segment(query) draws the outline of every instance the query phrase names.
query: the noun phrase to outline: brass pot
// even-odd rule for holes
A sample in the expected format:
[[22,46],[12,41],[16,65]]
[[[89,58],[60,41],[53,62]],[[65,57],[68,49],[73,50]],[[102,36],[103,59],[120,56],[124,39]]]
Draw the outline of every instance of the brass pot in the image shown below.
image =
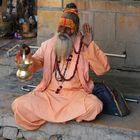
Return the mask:
[[17,69],[16,76],[21,80],[26,80],[33,75],[32,74],[32,73],[28,71],[29,66],[32,65],[33,62],[31,62],[33,61],[26,58],[25,51],[23,51],[22,59],[20,63],[17,63],[18,71]]

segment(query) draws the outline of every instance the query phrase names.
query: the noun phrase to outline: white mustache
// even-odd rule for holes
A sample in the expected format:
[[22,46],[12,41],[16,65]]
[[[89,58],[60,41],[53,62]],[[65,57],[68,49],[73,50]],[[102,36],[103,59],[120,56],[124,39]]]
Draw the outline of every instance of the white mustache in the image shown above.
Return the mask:
[[68,34],[64,33],[58,33],[58,36],[60,40],[71,39],[71,38]]

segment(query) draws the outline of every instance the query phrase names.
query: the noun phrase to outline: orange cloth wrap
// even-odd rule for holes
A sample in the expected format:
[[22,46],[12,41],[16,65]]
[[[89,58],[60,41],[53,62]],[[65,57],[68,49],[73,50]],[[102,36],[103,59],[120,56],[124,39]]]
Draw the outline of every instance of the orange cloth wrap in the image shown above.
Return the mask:
[[77,16],[79,14],[77,10],[73,8],[74,9],[70,8],[66,8],[66,10],[65,8],[63,12],[76,14]]
[[60,26],[64,26],[70,28],[72,33],[76,31],[76,26],[72,19],[69,19],[64,17],[60,17],[60,19],[58,29],[58,31]]

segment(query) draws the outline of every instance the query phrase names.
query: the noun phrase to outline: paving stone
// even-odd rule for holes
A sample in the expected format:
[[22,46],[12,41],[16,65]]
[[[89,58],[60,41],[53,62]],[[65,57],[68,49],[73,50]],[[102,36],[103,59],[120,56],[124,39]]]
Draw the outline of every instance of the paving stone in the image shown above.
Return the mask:
[[0,140],[8,140],[2,137],[0,137]]
[[132,140],[140,140],[140,136],[134,136]]
[[[73,136],[63,135],[62,140],[81,140],[81,136],[80,136],[76,135],[78,136]],[[87,140],[88,140],[88,139],[87,138]]]
[[3,137],[11,140],[16,140],[18,131],[18,129],[13,127],[4,127],[3,132]]
[[24,138],[27,140],[48,140],[48,138],[49,138],[47,134],[46,135],[44,131],[44,133],[39,131],[23,131],[22,133]]
[[7,116],[3,118],[3,122],[2,126],[3,126],[6,127],[4,126],[16,127],[22,129],[18,126],[16,125],[18,124],[16,124],[14,116]]
[[0,127],[0,137],[2,137],[3,133],[3,129],[4,128]]
[[50,140],[62,140],[62,135],[61,134],[57,134],[55,135],[51,135],[49,139]]
[[2,125],[3,121],[3,117],[1,115],[0,117],[0,128]]
[[20,140],[23,138],[23,135],[21,131],[19,131],[17,135],[17,139],[21,139]]
[[128,135],[124,135],[118,134],[114,133],[116,134],[111,135],[111,138],[113,138],[113,140],[132,140],[132,136]]

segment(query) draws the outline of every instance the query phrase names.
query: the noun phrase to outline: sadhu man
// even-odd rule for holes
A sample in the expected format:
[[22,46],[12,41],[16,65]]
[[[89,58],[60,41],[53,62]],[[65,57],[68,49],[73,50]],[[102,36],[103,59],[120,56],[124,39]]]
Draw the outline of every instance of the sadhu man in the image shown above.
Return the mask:
[[70,3],[66,5],[66,6],[60,19],[57,32],[54,37],[42,43],[41,47],[40,47],[32,57],[33,63],[28,71],[35,72],[39,69],[43,68],[43,76],[42,80],[38,86],[31,92],[27,94],[17,98],[12,104],[12,109],[14,113],[16,122],[21,126],[29,130],[33,130],[37,129],[42,125],[48,122],[59,123],[66,122],[72,120],[76,120],[77,122],[94,120],[98,114],[102,111],[103,107],[103,103],[92,93],[94,88],[94,83],[89,76],[89,71],[90,69],[94,71],[96,75],[102,75],[109,71],[110,67],[106,56],[95,43],[92,39],[91,27],[87,24],[83,24],[83,30],[84,36],[79,30],[79,20],[77,7],[74,3]]

